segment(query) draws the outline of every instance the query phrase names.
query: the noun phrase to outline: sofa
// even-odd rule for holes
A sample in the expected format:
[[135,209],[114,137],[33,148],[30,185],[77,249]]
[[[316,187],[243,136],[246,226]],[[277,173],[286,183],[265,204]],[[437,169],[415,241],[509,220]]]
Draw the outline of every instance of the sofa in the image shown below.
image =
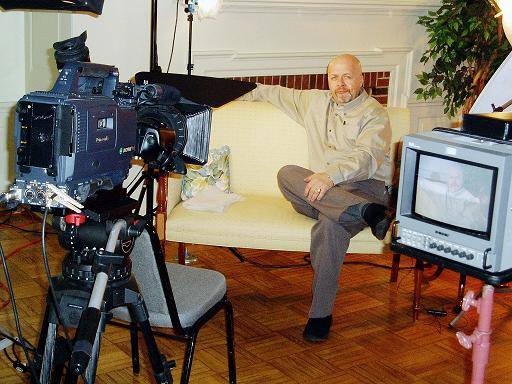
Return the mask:
[[[310,230],[315,221],[295,212],[291,206],[282,196],[277,185],[276,176],[279,169],[286,164],[293,164],[308,167],[307,147],[305,130],[285,114],[267,102],[234,101],[214,110],[210,143],[210,149],[228,145],[231,151],[229,160],[231,191],[244,197],[244,200],[233,204],[223,213],[194,211],[185,209],[181,200],[181,180],[178,176],[170,178],[168,184],[167,214],[165,234],[166,240],[181,243],[183,251],[183,243],[201,244],[228,247],[309,252],[310,240]],[[360,253],[379,254],[387,251],[387,239],[380,241],[373,237],[370,230],[366,228],[352,239],[348,253]],[[388,111],[393,133],[393,143],[397,143],[401,136],[409,132],[410,116],[408,109],[389,107]],[[396,145],[392,145],[393,155],[396,151]]]

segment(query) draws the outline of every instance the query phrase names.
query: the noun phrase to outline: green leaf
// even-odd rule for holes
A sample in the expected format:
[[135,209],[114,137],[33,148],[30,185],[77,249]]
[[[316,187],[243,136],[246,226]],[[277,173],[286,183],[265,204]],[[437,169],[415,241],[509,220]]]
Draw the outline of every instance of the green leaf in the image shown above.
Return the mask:
[[[454,116],[464,104],[469,96],[482,91],[473,86],[473,76],[489,63],[489,73],[485,80],[489,79],[510,51],[511,47],[506,39],[498,42],[498,28],[502,28],[494,16],[496,12],[488,0],[442,0],[439,8],[435,11],[430,11],[425,15],[418,18],[417,22],[424,27],[428,40],[426,48],[418,62],[431,70],[423,70],[417,77],[420,87],[414,91],[418,98],[428,99],[442,97],[446,114]],[[490,58],[495,58],[494,62],[489,62]]]

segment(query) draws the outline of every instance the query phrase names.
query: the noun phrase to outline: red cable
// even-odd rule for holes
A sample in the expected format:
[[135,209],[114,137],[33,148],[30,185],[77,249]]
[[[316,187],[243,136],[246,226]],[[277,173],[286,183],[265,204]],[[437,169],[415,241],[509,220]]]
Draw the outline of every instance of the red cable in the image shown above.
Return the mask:
[[[7,260],[12,256],[22,250],[28,248],[41,242],[41,239],[36,239],[21,246],[13,250],[5,256],[6,261]],[[4,308],[5,307],[10,303],[10,299],[9,298],[5,300],[0,299],[0,309]],[[0,281],[0,289],[3,290],[8,293],[7,287],[2,283]]]
[[42,241],[41,240],[39,237],[38,239],[34,240],[23,245],[15,249],[6,255],[6,260],[7,260],[16,253],[26,248],[28,248]]
[[[10,298],[8,298],[5,300],[0,299],[0,310],[4,308],[8,305],[10,304]],[[2,290],[8,293],[9,293],[8,289],[7,288],[4,284],[0,282],[0,290]]]

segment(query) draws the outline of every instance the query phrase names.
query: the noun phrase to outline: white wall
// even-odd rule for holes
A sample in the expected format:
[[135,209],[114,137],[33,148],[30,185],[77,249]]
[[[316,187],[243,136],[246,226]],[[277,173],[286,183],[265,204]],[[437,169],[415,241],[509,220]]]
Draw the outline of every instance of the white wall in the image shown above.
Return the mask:
[[0,51],[1,55],[0,66],[0,191],[4,191],[7,186],[9,178],[9,160],[12,156],[8,155],[12,152],[12,125],[8,123],[17,99],[23,95],[25,91],[25,68],[24,64],[25,58],[24,12],[0,12]]
[[[428,112],[428,103],[417,103],[413,91],[418,85],[414,75],[420,71],[419,59],[425,47],[426,37],[423,27],[417,25],[418,16],[438,8],[439,0],[358,0],[346,1],[326,0],[322,1],[290,0],[224,0],[221,12],[215,19],[193,20],[193,52],[194,74],[220,77],[237,75],[323,73],[329,59],[341,52],[350,52],[359,56],[366,71],[391,71],[389,105],[419,107],[423,121],[420,129],[429,129],[443,122],[442,111],[437,104],[433,105],[431,117]],[[93,61],[119,66],[122,81],[127,80],[137,72],[149,69],[150,0],[109,0],[104,7],[103,15],[97,18],[81,15],[72,15],[72,34],[77,35],[87,28],[89,36],[88,43]],[[158,11],[158,40],[159,64],[165,71],[169,59],[175,17],[176,1],[160,1]],[[180,3],[178,14],[178,26],[171,72],[185,73],[187,61],[188,25],[183,7]],[[420,126],[415,119],[412,129],[417,130]]]
[[[415,76],[420,70],[419,60],[427,39],[423,27],[417,25],[418,16],[438,8],[440,0],[224,0],[221,12],[215,19],[195,20],[193,24],[193,52],[194,74],[220,77],[237,75],[323,73],[329,59],[341,52],[352,52],[360,58],[366,71],[391,71],[389,106],[410,106],[413,118],[411,130],[428,130],[439,125],[447,125],[439,103],[418,103],[412,93],[417,86]],[[43,18],[57,17],[52,13],[36,13],[35,19],[18,12],[0,12],[0,45],[2,54],[14,55],[15,61],[2,60],[0,66],[0,102],[11,103],[24,93],[24,89],[46,89],[54,80],[53,58],[49,60],[52,42],[88,31],[88,45],[93,62],[115,65],[120,69],[120,80],[126,81],[139,71],[149,71],[150,0],[106,0],[102,16],[97,17],[87,14],[64,14],[52,20]],[[158,10],[158,40],[159,64],[165,71],[170,53],[176,6],[176,0],[160,0]],[[171,72],[185,73],[187,60],[188,23],[180,0],[175,48]],[[15,43],[24,39],[28,57],[25,63],[23,47]],[[0,137],[2,144],[5,149],[5,137]],[[0,171],[0,181],[6,172]],[[0,168],[6,168],[3,161]]]

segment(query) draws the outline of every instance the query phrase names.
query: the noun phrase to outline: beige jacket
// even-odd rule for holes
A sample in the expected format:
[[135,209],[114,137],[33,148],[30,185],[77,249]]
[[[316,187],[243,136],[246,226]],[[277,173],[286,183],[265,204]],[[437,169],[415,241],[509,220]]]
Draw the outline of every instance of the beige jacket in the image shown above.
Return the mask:
[[386,185],[391,185],[392,177],[392,169],[390,159],[390,150],[391,132],[387,111],[375,99],[371,97],[363,90],[357,98],[344,105],[338,105],[332,100],[330,91],[318,90],[296,90],[279,86],[266,85],[258,84],[256,89],[245,95],[240,99],[255,101],[267,101],[279,108],[299,124],[305,127],[307,135],[309,148],[309,159],[311,170],[316,173],[326,172],[335,184],[344,183],[368,179],[374,179],[384,181]]

